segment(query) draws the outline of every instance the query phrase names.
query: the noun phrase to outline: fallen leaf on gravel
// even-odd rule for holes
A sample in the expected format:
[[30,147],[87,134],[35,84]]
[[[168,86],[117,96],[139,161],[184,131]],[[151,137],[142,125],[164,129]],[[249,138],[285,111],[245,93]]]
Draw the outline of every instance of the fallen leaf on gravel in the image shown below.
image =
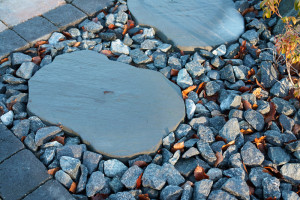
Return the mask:
[[36,48],[44,44],[48,44],[48,41],[37,41],[34,46]]
[[148,166],[148,163],[144,161],[136,161],[132,164],[142,168]]
[[261,98],[262,94],[261,96],[261,90],[263,89],[259,88],[256,88],[255,91],[254,89],[252,93],[258,98]]
[[140,189],[142,184],[142,179],[141,181],[143,174],[142,172],[141,174],[138,178],[136,182],[136,189]]
[[255,75],[255,71],[252,67],[252,69],[248,71],[246,79],[247,78],[248,79],[253,75]]
[[204,168],[198,165],[195,169],[194,172],[194,176],[197,182],[198,181],[205,179],[209,179],[209,177],[205,172]]
[[180,50],[181,57],[182,56],[186,55],[185,54],[183,50]]
[[22,144],[26,138],[26,136],[22,136],[21,140]]
[[128,20],[127,23],[128,27],[128,30],[134,28],[135,24],[133,20]]
[[197,89],[196,93],[199,95],[204,88],[206,83],[207,82],[204,82],[200,83]]
[[223,152],[227,150],[228,147],[234,145],[235,144],[235,140],[232,141],[222,146],[222,148],[221,148]]
[[139,199],[140,200],[150,200],[149,195],[147,194],[140,194],[138,195]]
[[184,149],[184,142],[182,142],[174,144],[173,148],[175,151]]
[[258,107],[258,105],[257,104],[253,104],[252,109],[256,110]]
[[295,124],[292,131],[295,135],[298,135],[300,130],[300,125],[299,124]]
[[255,143],[257,148],[264,154],[266,153],[266,147],[265,140],[266,136],[263,136],[259,138],[255,138],[253,143]]
[[266,170],[270,172],[269,174],[279,179],[283,179],[283,177],[281,173],[276,169],[272,167],[269,166],[265,167],[264,168],[263,172],[269,173],[264,170]]
[[96,23],[98,22],[98,18],[96,17],[91,20]]
[[102,50],[101,53],[109,57],[113,55],[111,51],[109,50]]
[[1,60],[0,63],[1,64],[9,60],[7,59],[9,58],[5,58]]
[[266,200],[276,200],[278,198],[274,197],[270,197],[266,198]]
[[36,64],[37,65],[39,65],[41,62],[41,57],[40,56],[36,56],[32,58],[32,62]]
[[182,95],[184,99],[187,98],[188,98],[188,96],[189,92],[190,92],[197,88],[197,86],[195,85],[191,86],[189,86],[189,87],[182,91]]
[[199,139],[199,136],[196,134],[194,134],[190,137],[193,139]]
[[171,69],[170,75],[173,76],[177,76],[179,71],[175,69]]
[[114,24],[110,24],[108,27],[108,29],[115,29],[115,25]]
[[214,162],[214,167],[217,167],[223,160],[224,159],[222,153],[221,152],[217,152],[216,155],[217,159],[215,163]]
[[239,88],[239,91],[243,93],[251,90],[251,88],[244,86],[243,86]]
[[225,141],[223,142],[227,143],[227,140],[224,138],[218,135],[215,137],[216,142],[217,141]]
[[251,7],[246,9],[240,14],[243,16],[250,12],[253,12],[254,11],[254,7],[253,6]]
[[71,39],[72,37],[70,33],[65,31],[62,32],[62,33],[66,38]]
[[81,42],[76,42],[73,46],[73,47],[77,47],[80,46]]
[[50,169],[46,172],[49,174],[53,176],[54,176],[56,172],[60,170],[60,168],[58,167]]
[[138,34],[142,34],[143,32],[143,30],[140,30],[133,34],[133,36],[134,36]]
[[91,200],[104,200],[108,198],[109,194],[100,194],[98,193],[92,197],[91,196]]
[[13,105],[17,103],[17,98],[13,99],[9,104],[8,102],[6,106],[8,110],[12,110]]
[[128,25],[124,25],[124,29],[122,33],[122,35],[125,35],[127,33],[128,29]]
[[268,113],[264,116],[265,122],[266,123],[268,123],[274,120],[275,120],[276,108],[275,104],[272,102],[270,102],[270,109],[269,113]]
[[69,192],[74,193],[76,192],[77,185],[76,182],[73,182],[70,187]]
[[255,79],[256,83],[261,89],[266,90],[261,84],[261,82],[260,84],[256,78]]
[[244,163],[245,162],[242,162],[243,166],[244,169],[247,174],[248,174],[248,171]]
[[245,135],[245,134],[249,134],[253,133],[253,130],[249,129],[246,130],[242,129],[241,128],[240,132]]
[[243,106],[244,110],[252,109],[252,107],[251,103],[246,100],[242,99]]
[[56,141],[62,144],[63,146],[65,144],[65,140],[64,142],[65,138],[64,136],[56,136],[50,141]]

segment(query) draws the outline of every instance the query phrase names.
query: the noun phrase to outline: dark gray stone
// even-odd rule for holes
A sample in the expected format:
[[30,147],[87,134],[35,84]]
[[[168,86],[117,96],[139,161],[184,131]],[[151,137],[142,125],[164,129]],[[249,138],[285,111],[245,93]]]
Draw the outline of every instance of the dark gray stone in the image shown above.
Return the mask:
[[3,81],[9,84],[21,84],[26,83],[26,80],[22,78],[17,78],[10,74],[7,74],[3,75]]
[[186,124],[180,124],[176,130],[175,133],[176,138],[179,139],[180,139],[186,136],[192,132],[192,129],[190,125]]
[[66,4],[61,6],[60,6],[44,14],[43,15],[43,16],[57,26],[60,30],[64,30],[66,28],[70,26],[73,26],[77,24],[86,18],[86,15],[81,11],[75,7],[70,4]]
[[8,29],[1,32],[0,33],[0,37],[2,42],[0,46],[0,59],[7,57],[11,52],[15,51],[22,50],[29,47],[29,45],[26,41],[13,31],[9,29]]
[[298,194],[292,191],[283,190],[282,192],[282,196],[283,200],[300,200],[300,198]]
[[181,174],[185,177],[188,177],[194,170],[197,166],[197,160],[194,158],[190,158],[188,159],[179,159],[179,160],[175,165],[175,167],[180,173]]
[[25,119],[21,121],[12,128],[13,133],[20,139],[24,136],[27,136],[29,132],[30,124],[30,120],[26,119]]
[[17,152],[24,148],[24,146],[21,141],[17,139],[12,132],[7,129],[6,126],[0,123],[0,153],[1,151],[0,158],[0,163],[7,158],[11,156]]
[[184,89],[192,85],[193,85],[193,81],[189,74],[185,68],[184,68],[180,70],[177,77],[177,84],[183,89]]
[[240,127],[237,119],[235,118],[231,118],[233,119],[228,120],[221,130],[219,131],[219,135],[224,138],[227,139],[227,142],[233,141],[240,133]]
[[207,175],[208,175],[210,180],[214,181],[214,182],[220,179],[221,177],[222,179],[223,174],[222,170],[218,168],[212,168],[208,170]]
[[[158,29],[158,34],[162,40],[166,42],[171,40],[173,44],[183,51],[194,51],[195,48],[201,47],[210,50],[214,47],[227,42],[236,40],[244,30],[243,20],[239,13],[235,9],[233,2],[229,1],[220,1],[207,3],[207,1],[199,0],[192,2],[179,1],[175,3],[167,1],[162,1],[156,0],[147,2],[135,0],[128,1],[128,6],[139,25],[148,25]],[[178,37],[178,35],[185,35],[189,37]],[[218,26],[215,26],[215,21],[218,20]],[[196,19],[193,21],[187,20],[191,18]],[[179,15],[174,15],[174,13],[182,13]],[[219,28],[222,27],[229,27],[231,28]],[[177,25],[181,23],[181,27]]]
[[118,192],[118,193],[110,195],[109,198],[111,200],[121,200],[119,199],[126,200],[135,200],[134,196],[130,193],[128,192]]
[[35,137],[35,142],[37,146],[40,146],[45,143],[52,139],[55,135],[61,132],[61,128],[57,126],[51,126],[49,127],[45,127],[38,130]]
[[49,180],[44,184],[25,197],[24,200],[28,200],[45,199],[45,198],[48,200],[74,200],[77,198],[72,197],[72,195],[63,187],[55,180]]
[[298,140],[293,142],[292,142],[286,145],[285,148],[290,151],[293,152],[299,151],[300,149],[300,141]]
[[46,126],[39,118],[35,116],[32,116],[28,118],[30,121],[30,130],[35,133],[36,133],[37,130]]
[[84,189],[85,191],[86,183],[87,183],[88,171],[87,167],[82,164],[81,163],[80,169],[81,173],[79,179],[76,189],[76,193],[79,193],[83,191]]
[[152,161],[152,157],[148,155],[143,155],[139,156],[136,158],[128,161],[129,166],[133,166],[133,164],[137,161],[145,161],[146,163],[150,163]]
[[160,195],[160,199],[165,200],[175,200],[179,199],[180,196],[183,190],[182,188],[178,186],[169,185],[167,186],[162,190]]
[[226,80],[232,83],[235,83],[236,82],[235,77],[233,70],[233,69],[232,65],[227,65],[221,69],[220,72],[220,78],[224,80]]
[[236,108],[236,109],[240,107],[241,101],[241,96],[233,94],[230,94],[221,102],[220,107],[222,111],[229,110]]
[[226,182],[222,187],[222,189],[231,194],[235,196],[239,199],[246,200],[250,200],[249,192],[249,188],[245,181],[241,180],[243,179],[235,178],[231,178],[226,181]]
[[283,175],[284,179],[293,184],[299,184],[300,182],[300,163],[288,163],[284,165],[283,165],[280,170],[280,173]]
[[265,132],[264,135],[265,137],[266,135],[266,141],[271,144],[278,146],[281,146],[283,142],[282,135],[280,132],[273,130],[269,130]]
[[251,170],[249,176],[250,181],[252,182],[255,187],[260,188],[262,187],[262,181],[263,179],[268,177],[272,177],[271,175],[265,172],[264,173],[264,168],[260,167],[254,167],[256,168],[251,168]]
[[246,31],[241,37],[246,40],[248,40],[246,41],[253,45],[256,45],[259,40],[259,36],[257,32],[255,30],[251,29],[251,30]]
[[123,164],[123,163],[118,160],[114,159],[112,159],[104,162],[104,172],[106,176],[111,177],[122,177],[122,176],[126,170],[127,172],[128,167]]
[[165,184],[166,183],[166,179],[163,175],[162,167],[158,165],[153,164],[149,164],[151,165],[148,165],[143,174],[142,179],[142,183],[143,187],[149,187],[156,190],[161,190]]
[[40,157],[39,159],[47,166],[52,162],[55,156],[55,149],[53,148],[47,148],[44,152]]
[[264,128],[264,117],[258,112],[254,110],[250,109],[248,109],[248,110],[244,112],[244,117],[249,124],[256,130],[258,131],[262,131]]
[[90,177],[86,186],[86,195],[89,197],[93,196],[104,187],[106,181],[103,173],[99,171],[95,171],[97,172],[93,172]]
[[283,149],[280,147],[270,147],[268,150],[268,155],[272,162],[277,165],[282,165],[288,163],[290,160],[291,159],[289,154]]
[[215,154],[211,148],[208,143],[200,141],[197,142],[197,147],[201,155],[205,160],[207,162],[211,165],[213,165],[217,159],[215,155]]
[[0,193],[2,198],[11,200],[16,199],[20,199],[46,181],[52,177],[47,173],[46,168],[30,151],[25,149],[19,152],[11,157],[0,164]]
[[288,131],[292,131],[292,127],[293,128],[295,123],[293,119],[290,118],[285,115],[281,115],[280,114],[279,121],[281,125],[284,129],[284,130]]
[[296,110],[294,106],[289,102],[281,98],[275,97],[270,101],[274,103],[276,107],[276,111],[280,114],[283,114],[288,116],[294,114]]
[[187,63],[185,66],[186,69],[190,75],[194,78],[200,77],[201,75],[205,73],[205,69],[199,62],[195,61],[190,61],[192,62]]
[[24,143],[26,146],[28,148],[32,151],[37,151],[38,147],[35,143],[35,134],[33,133],[29,133],[31,134],[28,134],[24,141]]
[[206,95],[208,96],[212,96],[218,92],[219,92],[221,88],[219,84],[215,81],[210,81],[206,83],[205,87]]
[[239,43],[233,43],[235,44],[231,44],[227,49],[227,51],[225,55],[223,56],[226,58],[231,59],[238,53],[240,48],[239,47]]
[[264,155],[256,148],[254,144],[253,144],[249,141],[242,147],[241,152],[241,154],[243,161],[246,166],[257,166],[261,164],[264,160]]
[[87,15],[92,16],[98,12],[99,11],[113,5],[113,0],[73,0],[72,3],[74,5],[81,10],[87,14]]
[[63,156],[67,156],[78,159],[81,159],[83,152],[87,150],[86,149],[85,145],[69,145],[61,147],[60,147],[56,149],[56,154],[58,159],[59,159]]
[[78,176],[79,170],[80,164],[81,166],[81,161],[78,159],[66,156],[62,156],[60,159],[60,165],[61,169],[65,172],[75,181]]
[[236,200],[238,199],[233,196],[222,190],[213,190],[208,197],[208,200],[214,200],[218,199],[229,200]]
[[246,176],[245,171],[241,168],[229,168],[231,169],[224,170],[223,173],[226,176],[232,178],[239,178],[243,180],[246,180]]
[[87,167],[89,174],[90,174],[98,168],[98,165],[101,159],[102,159],[102,155],[100,154],[89,151],[85,151],[83,155],[83,164]]
[[208,127],[201,125],[200,124],[197,131],[197,135],[199,136],[200,141],[208,143],[211,143],[215,141],[215,137],[213,131]]
[[211,190],[213,183],[213,181],[212,180],[204,179],[203,180],[195,182],[194,187],[194,199],[206,199],[208,196]]
[[185,184],[184,184],[182,193],[181,198],[181,200],[191,200],[192,198],[193,193],[193,189],[191,185],[187,183]]
[[110,182],[109,180],[109,185],[111,189],[114,193],[121,192],[124,188],[124,186],[120,180],[120,178],[118,177],[114,177]]
[[13,66],[20,65],[25,62],[31,62],[32,60],[31,56],[27,55],[23,53],[17,52],[13,53],[11,55],[11,63]]
[[[56,57],[55,61],[39,70],[34,77],[30,79],[29,83],[30,93],[30,101],[28,105],[28,110],[32,113],[39,116],[43,120],[55,124],[62,123],[64,131],[80,135],[84,142],[90,143],[91,149],[107,156],[127,159],[138,154],[153,153],[158,149],[161,143],[161,137],[166,134],[166,130],[173,131],[185,115],[183,102],[179,88],[167,80],[158,72],[147,70],[137,68],[117,62],[110,61],[104,56],[92,51],[79,51],[70,54],[66,54]],[[149,120],[145,126],[142,124],[143,120],[142,113],[146,113]],[[118,126],[111,126],[111,123],[107,123],[107,120],[118,121]],[[106,74],[113,74],[119,78],[112,79]],[[69,83],[72,83],[72,88],[76,88],[76,92],[69,89]],[[164,108],[163,110],[157,108],[158,105],[153,98],[157,99],[160,108]],[[84,104],[80,107],[85,110],[81,112],[77,104]],[[78,77],[76,82],[77,86],[74,86],[74,77]],[[86,70],[82,69],[82,61],[87,68]],[[61,104],[61,102],[68,102],[68,107]],[[84,121],[89,118],[89,123],[79,123]],[[136,87],[138,82],[142,83],[140,87]],[[72,71],[66,66],[72,65]],[[77,97],[80,93],[84,99]],[[135,83],[127,81],[135,79]],[[88,59],[90,65],[85,65]],[[100,109],[95,113],[95,107]],[[70,96],[75,97],[70,101]],[[82,75],[82,71],[88,72]],[[97,86],[101,83],[101,89]],[[162,94],[161,98],[156,94]],[[120,115],[120,113],[126,113],[126,115]],[[126,141],[122,136],[126,135]],[[118,151],[118,147],[122,149],[122,151]],[[69,74],[66,79],[65,73]],[[97,79],[90,78],[97,76]],[[128,105],[123,104],[128,101]],[[99,81],[98,85],[94,82]],[[56,96],[58,93],[63,95]],[[136,123],[140,120],[142,123]],[[149,91],[154,92],[152,95]],[[122,134],[119,138],[118,134]],[[97,96],[92,97],[92,94]]]
[[263,195],[265,199],[269,198],[269,197],[273,198],[280,199],[281,195],[280,188],[279,189],[280,183],[280,182],[277,178],[273,177],[266,177],[268,178],[264,178],[262,182],[263,190]]
[[162,165],[163,176],[164,176],[166,180],[169,185],[180,185],[185,182],[185,180],[183,176],[181,176],[181,175],[172,164],[166,163],[164,163],[163,167]]
[[38,41],[43,40],[47,40],[53,31],[58,31],[58,27],[57,27],[50,22],[44,18],[38,16],[31,19],[14,27],[12,29],[20,35],[31,45],[35,44]]
[[132,189],[136,188],[136,185],[138,177],[140,176],[143,171],[141,168],[135,165],[131,167],[123,174],[123,175],[121,179],[122,184],[124,184],[124,186],[128,189]]
[[261,72],[261,82],[262,84],[265,88],[269,88],[273,86],[277,81],[277,74],[275,70],[275,69],[270,62],[263,61],[259,66],[260,66]]

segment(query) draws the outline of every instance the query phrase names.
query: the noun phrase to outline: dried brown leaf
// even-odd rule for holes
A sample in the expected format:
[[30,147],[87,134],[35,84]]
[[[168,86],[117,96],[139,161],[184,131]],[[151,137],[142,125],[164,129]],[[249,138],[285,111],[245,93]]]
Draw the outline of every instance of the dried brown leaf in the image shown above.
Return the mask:
[[243,106],[244,110],[252,109],[252,106],[250,102],[246,100],[242,99]]
[[46,172],[49,174],[53,176],[54,176],[56,172],[60,170],[60,168],[58,167],[50,169]]
[[172,69],[171,70],[170,75],[173,76],[177,76],[179,71],[180,70]]
[[70,192],[74,194],[76,192],[77,184],[76,182],[73,182],[70,187],[69,189],[69,193]]
[[36,56],[32,58],[32,62],[36,64],[37,65],[39,65],[41,62],[41,57],[40,56]]
[[139,199],[140,200],[150,200],[149,195],[147,194],[140,194],[138,195]]
[[251,79],[249,78],[253,75],[255,75],[255,70],[252,68],[253,69],[249,70],[246,78],[249,79]]
[[244,86],[243,86],[239,88],[239,91],[243,93],[251,90],[251,88]]
[[206,82],[201,82],[203,83],[200,83],[197,89],[196,93],[199,95],[204,88],[206,84]]
[[64,136],[56,136],[50,141],[56,141],[62,144],[63,146],[65,144],[65,140],[64,142],[65,138]]
[[253,132],[253,130],[249,129],[246,130],[242,129],[241,128],[240,132],[245,135],[248,134],[254,133]]
[[144,161],[136,161],[132,164],[134,165],[138,165],[137,166],[142,168],[148,166],[148,163]]
[[221,148],[223,152],[227,150],[228,147],[234,145],[235,144],[235,140],[232,141],[222,146],[222,148]]
[[194,172],[194,176],[197,182],[198,181],[205,179],[209,179],[209,177],[205,172],[204,168],[198,165],[195,169]]
[[95,194],[92,198],[91,196],[91,200],[104,200],[108,198],[109,194],[100,194],[99,193]]
[[216,142],[217,141],[225,141],[223,142],[227,143],[227,140],[224,138],[218,135],[215,137]]
[[217,152],[216,155],[217,159],[214,165],[214,167],[217,167],[223,160],[224,159],[222,153],[221,152]]
[[268,123],[274,120],[275,120],[276,108],[275,104],[272,102],[270,102],[270,109],[269,113],[268,113],[264,116],[265,122],[266,123]]
[[142,179],[143,173],[141,173],[141,174],[138,178],[136,182],[136,189],[140,189],[142,184]]

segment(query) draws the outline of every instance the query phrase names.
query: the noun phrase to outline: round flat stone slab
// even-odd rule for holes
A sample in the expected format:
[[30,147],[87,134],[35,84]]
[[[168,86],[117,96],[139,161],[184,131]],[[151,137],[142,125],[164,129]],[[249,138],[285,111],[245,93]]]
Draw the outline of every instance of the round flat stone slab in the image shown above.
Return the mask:
[[244,19],[236,9],[232,0],[191,0],[187,1],[181,0],[128,0],[128,7],[136,21],[140,25],[150,26],[154,28],[161,39],[174,45],[181,50],[186,51],[193,51],[198,48],[210,50],[214,47],[221,44],[237,40],[244,31]]
[[161,144],[162,138],[169,132],[175,130],[180,122],[184,119],[185,113],[185,109],[181,94],[179,87],[168,80],[159,72],[138,68],[119,62],[111,61],[104,55],[91,51],[78,51],[68,54],[64,54],[56,57],[53,63],[45,66],[36,73],[29,81],[29,102],[27,107],[30,114],[38,116],[45,122],[49,124],[61,124],[66,132],[80,136],[85,143],[93,150],[102,154],[108,157],[118,158],[124,161],[137,155],[144,154],[151,154],[156,152]]

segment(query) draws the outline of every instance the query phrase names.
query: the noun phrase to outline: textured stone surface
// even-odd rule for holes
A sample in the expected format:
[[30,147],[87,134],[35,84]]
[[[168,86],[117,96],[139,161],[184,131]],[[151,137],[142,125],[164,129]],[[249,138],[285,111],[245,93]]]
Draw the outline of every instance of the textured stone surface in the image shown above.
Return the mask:
[[192,51],[196,48],[202,47],[211,50],[213,46],[217,46],[223,43],[236,40],[244,30],[243,20],[240,14],[235,10],[233,2],[230,0],[220,1],[222,0],[210,1],[203,0],[181,1],[159,0],[146,1],[136,0],[129,0],[128,5],[129,9],[139,25],[148,25],[157,29],[157,33],[164,42],[171,42],[180,49],[186,51]]
[[22,150],[7,160],[0,164],[0,195],[3,199],[12,200],[21,198],[33,190],[41,184],[51,178],[49,174],[47,174],[46,167],[28,150]]
[[74,5],[81,10],[84,11],[87,15],[91,16],[95,14],[97,12],[103,9],[105,9],[109,6],[113,4],[113,0],[73,0],[72,3]]
[[0,125],[0,153],[0,162],[9,157],[18,151],[24,148],[24,145],[16,138],[12,132],[7,129],[5,125],[1,124]]
[[[155,153],[161,143],[161,138],[169,132],[174,130],[185,115],[184,105],[179,88],[169,81],[158,72],[143,69],[139,69],[122,63],[109,61],[105,56],[92,51],[80,51],[69,54],[65,54],[56,58],[54,62],[42,68],[35,75],[29,82],[30,91],[28,108],[29,112],[37,116],[41,119],[48,123],[55,124],[61,123],[65,131],[78,135],[96,151],[106,156],[126,159],[139,154]],[[123,136],[127,136],[125,141]]]
[[23,1],[15,0],[1,0],[0,3],[0,19],[10,26],[14,26],[27,20],[31,18],[42,14],[63,4],[65,4],[65,0],[21,0]]

